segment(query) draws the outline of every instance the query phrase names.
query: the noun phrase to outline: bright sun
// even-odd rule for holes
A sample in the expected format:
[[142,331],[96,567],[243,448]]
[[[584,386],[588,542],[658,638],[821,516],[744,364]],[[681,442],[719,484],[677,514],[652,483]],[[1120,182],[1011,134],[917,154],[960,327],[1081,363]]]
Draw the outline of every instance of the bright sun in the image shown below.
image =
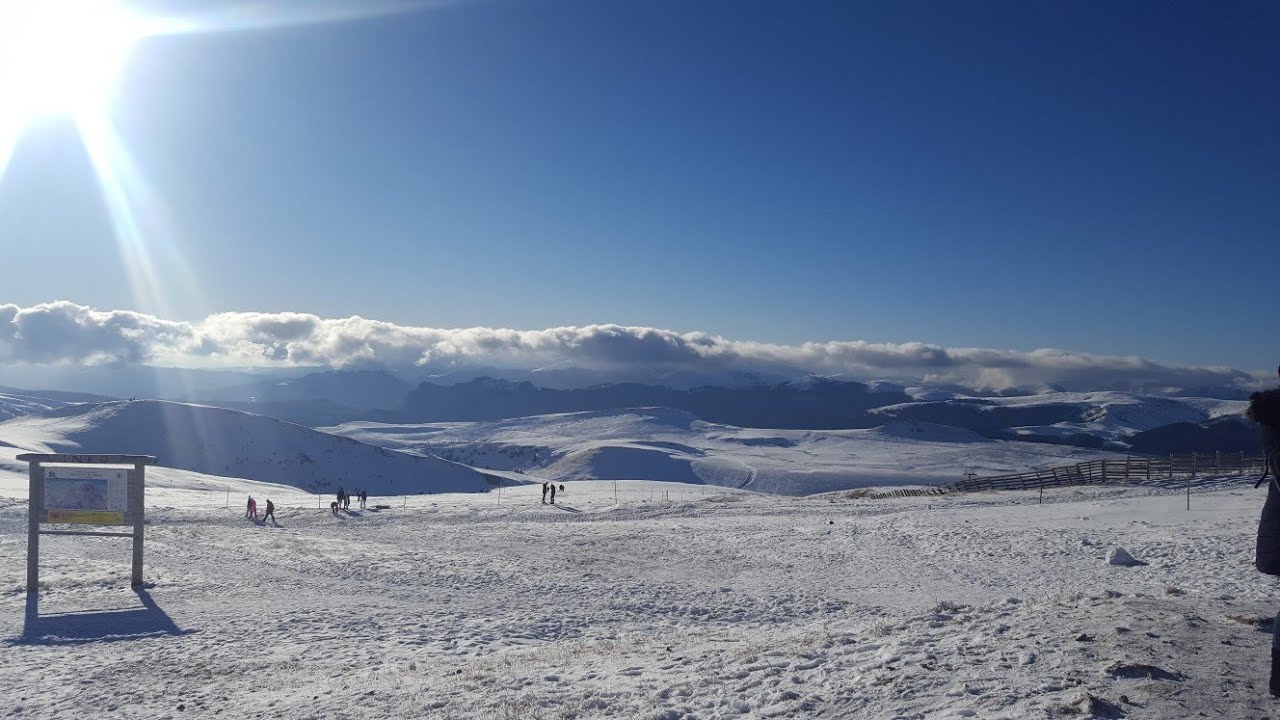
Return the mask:
[[111,91],[118,71],[135,41],[144,35],[142,19],[112,0],[0,0],[0,123],[22,123],[43,114],[67,114],[78,117],[85,113],[101,110]]

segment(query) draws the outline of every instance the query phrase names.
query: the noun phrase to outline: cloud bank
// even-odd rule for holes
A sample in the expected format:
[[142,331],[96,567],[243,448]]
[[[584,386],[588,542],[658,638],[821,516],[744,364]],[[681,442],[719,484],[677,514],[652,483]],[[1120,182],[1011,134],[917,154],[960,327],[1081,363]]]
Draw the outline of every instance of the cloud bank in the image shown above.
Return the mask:
[[1051,349],[1027,351],[943,347],[919,342],[894,344],[853,341],[814,342],[791,345],[732,340],[700,332],[682,333],[654,328],[602,325],[526,330],[484,328],[442,329],[403,326],[359,317],[328,319],[305,313],[220,313],[197,323],[176,322],[133,311],[102,311],[65,301],[28,306],[0,305],[0,364],[127,365],[324,366],[334,368],[382,368],[428,372],[474,367],[494,367],[529,370],[547,367],[574,367],[621,379],[683,374],[703,377],[824,375],[863,380],[877,379],[998,391],[1012,388],[1176,392],[1206,388],[1254,389],[1264,378],[1231,368],[1174,366],[1135,357],[1106,356]]

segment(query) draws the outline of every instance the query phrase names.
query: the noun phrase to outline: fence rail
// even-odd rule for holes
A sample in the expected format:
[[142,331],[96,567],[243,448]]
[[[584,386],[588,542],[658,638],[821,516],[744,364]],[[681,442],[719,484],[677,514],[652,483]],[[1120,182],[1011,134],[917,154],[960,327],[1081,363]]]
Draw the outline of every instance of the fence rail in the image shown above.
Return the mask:
[[945,485],[922,488],[907,488],[858,496],[872,499],[939,495],[954,492],[1039,489],[1078,485],[1114,483],[1152,483],[1176,478],[1219,477],[1226,475],[1262,474],[1266,459],[1260,455],[1246,455],[1243,451],[1236,453],[1209,453],[1171,454],[1166,457],[1127,457],[1110,460],[1097,460],[1021,473],[969,479]]

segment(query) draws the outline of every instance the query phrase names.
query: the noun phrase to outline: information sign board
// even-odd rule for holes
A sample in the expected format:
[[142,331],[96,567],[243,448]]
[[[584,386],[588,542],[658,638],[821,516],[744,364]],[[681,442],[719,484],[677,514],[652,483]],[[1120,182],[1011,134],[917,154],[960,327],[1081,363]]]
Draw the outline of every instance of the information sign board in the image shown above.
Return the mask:
[[46,511],[45,522],[106,525],[127,525],[125,515],[128,505],[128,471],[123,469],[83,467],[46,467],[44,473],[43,504]]
[[[22,453],[15,459],[29,463],[29,487],[26,591],[29,605],[37,601],[39,584],[39,548],[41,535],[75,535],[124,537],[133,539],[131,584],[136,587],[142,585],[145,516],[145,468],[157,460],[153,456],[118,454],[81,455],[53,453]],[[132,527],[129,532],[82,529],[42,529],[41,524],[126,525]],[[117,466],[132,466],[128,470]]]

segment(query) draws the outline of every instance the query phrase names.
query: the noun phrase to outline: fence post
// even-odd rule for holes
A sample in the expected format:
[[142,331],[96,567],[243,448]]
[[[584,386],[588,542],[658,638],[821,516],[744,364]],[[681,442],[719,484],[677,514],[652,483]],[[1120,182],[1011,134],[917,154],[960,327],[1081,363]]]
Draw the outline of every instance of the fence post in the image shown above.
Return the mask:
[[1152,469],[1152,461],[1149,457],[1146,464],[1146,481],[1149,483],[1151,479]]
[[1192,463],[1191,472],[1186,487],[1186,508],[1188,512],[1190,509],[1191,483],[1195,481],[1198,461],[1198,453],[1192,452]]
[[1237,469],[1237,474],[1243,476],[1244,472],[1245,454],[1243,450],[1239,450],[1239,463]]
[[1126,456],[1125,461],[1125,473],[1124,478],[1127,484],[1130,478],[1130,470],[1131,460],[1130,456]]
[[1172,479],[1174,475],[1173,469],[1174,467],[1174,454],[1170,452],[1169,457],[1169,463],[1168,478]]
[[1221,451],[1215,451],[1215,457],[1214,476],[1216,477],[1221,475]]

